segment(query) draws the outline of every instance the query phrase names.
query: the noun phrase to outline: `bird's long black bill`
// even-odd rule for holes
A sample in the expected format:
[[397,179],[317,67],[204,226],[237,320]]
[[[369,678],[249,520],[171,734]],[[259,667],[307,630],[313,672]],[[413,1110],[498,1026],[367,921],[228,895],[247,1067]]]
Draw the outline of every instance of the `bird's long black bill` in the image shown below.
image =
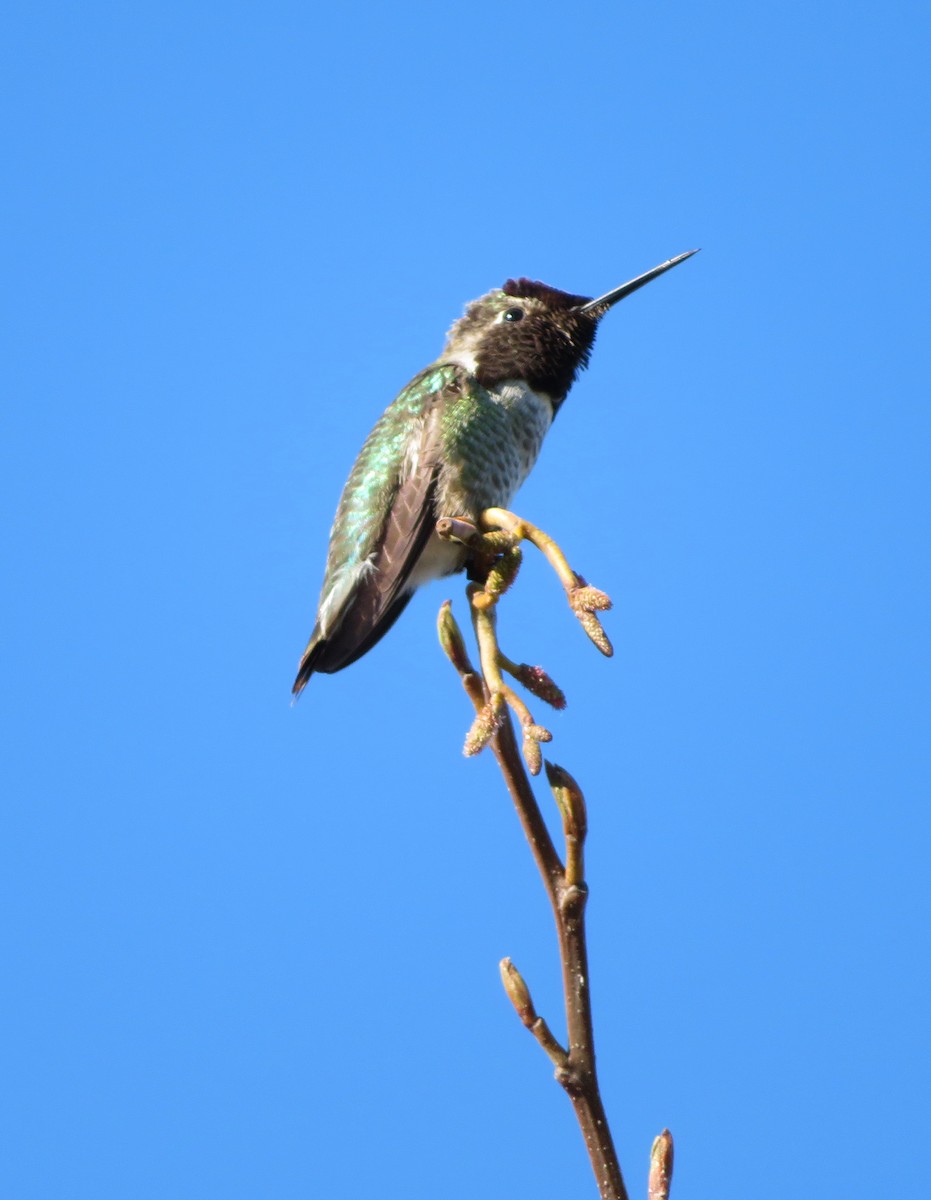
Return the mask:
[[616,303],[634,292],[657,277],[698,253],[698,249],[694,249],[676,256],[600,297],[592,300],[580,306],[577,311],[584,313],[590,313],[600,316]]

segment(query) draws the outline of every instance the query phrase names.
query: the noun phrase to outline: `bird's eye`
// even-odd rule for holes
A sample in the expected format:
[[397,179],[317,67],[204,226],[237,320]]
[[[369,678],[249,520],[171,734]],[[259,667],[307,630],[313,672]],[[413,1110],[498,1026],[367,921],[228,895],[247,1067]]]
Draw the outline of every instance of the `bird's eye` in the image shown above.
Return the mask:
[[524,315],[524,310],[519,307],[513,307],[506,311],[503,318],[505,321],[512,322],[517,322],[523,319]]

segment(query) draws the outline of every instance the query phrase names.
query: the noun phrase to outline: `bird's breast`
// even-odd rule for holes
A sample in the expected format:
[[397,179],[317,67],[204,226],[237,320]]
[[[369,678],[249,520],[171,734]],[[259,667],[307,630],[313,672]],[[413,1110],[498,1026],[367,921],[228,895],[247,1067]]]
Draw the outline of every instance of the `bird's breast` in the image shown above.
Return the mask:
[[461,516],[476,522],[484,508],[508,505],[534,465],[553,418],[554,405],[550,397],[535,391],[524,381],[507,381],[493,388],[478,388],[454,402],[444,416],[444,462],[437,498],[438,516]]

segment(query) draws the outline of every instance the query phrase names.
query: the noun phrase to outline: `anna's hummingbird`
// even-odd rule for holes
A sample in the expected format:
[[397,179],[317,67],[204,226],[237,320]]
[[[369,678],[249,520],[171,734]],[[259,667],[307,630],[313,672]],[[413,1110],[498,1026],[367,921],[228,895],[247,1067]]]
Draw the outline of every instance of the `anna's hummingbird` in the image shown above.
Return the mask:
[[587,365],[599,320],[615,303],[697,252],[679,255],[598,298],[573,295],[525,278],[511,280],[468,305],[463,316],[451,327],[443,354],[409,383],[380,418],[364,444],[344,488],[331,532],[325,574],[313,632],[301,659],[292,692],[298,695],[314,672],[334,673],[361,657],[387,632],[422,583],[463,570],[469,553],[464,546],[438,538],[434,526],[441,517],[458,517],[475,524],[486,507],[507,507],[535,463],[545,435],[579,371]]

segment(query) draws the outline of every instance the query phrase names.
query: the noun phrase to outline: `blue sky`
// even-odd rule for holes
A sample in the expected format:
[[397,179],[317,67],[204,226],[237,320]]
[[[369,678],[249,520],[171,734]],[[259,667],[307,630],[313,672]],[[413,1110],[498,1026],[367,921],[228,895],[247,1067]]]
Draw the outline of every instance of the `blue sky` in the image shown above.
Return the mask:
[[502,638],[513,656],[545,664],[570,695],[550,752],[580,780],[589,801],[592,972],[602,1085],[632,1194],[643,1196],[649,1141],[666,1124],[678,1140],[674,1200],[881,1195],[899,1186],[927,1194],[928,1026],[929,657],[927,9],[915,4],[529,4],[490,5],[18,4],[5,19],[4,355],[4,541],[3,1070],[6,1194],[21,1200],[402,1196],[594,1193],[570,1107],[501,993],[496,962],[511,954],[559,1031],[558,966],[545,900],[491,760],[460,758],[469,707],[435,642],[434,615],[445,597],[466,617],[460,580],[430,587],[370,656],[287,703],[295,664],[311,627],[331,516],[356,449],[398,388],[436,355],[463,303],[516,274],[594,295],[693,245],[703,253],[614,310],[515,507],[560,539],[575,567],[613,596],[611,662],[587,645],[544,566],[531,560],[501,614]]

